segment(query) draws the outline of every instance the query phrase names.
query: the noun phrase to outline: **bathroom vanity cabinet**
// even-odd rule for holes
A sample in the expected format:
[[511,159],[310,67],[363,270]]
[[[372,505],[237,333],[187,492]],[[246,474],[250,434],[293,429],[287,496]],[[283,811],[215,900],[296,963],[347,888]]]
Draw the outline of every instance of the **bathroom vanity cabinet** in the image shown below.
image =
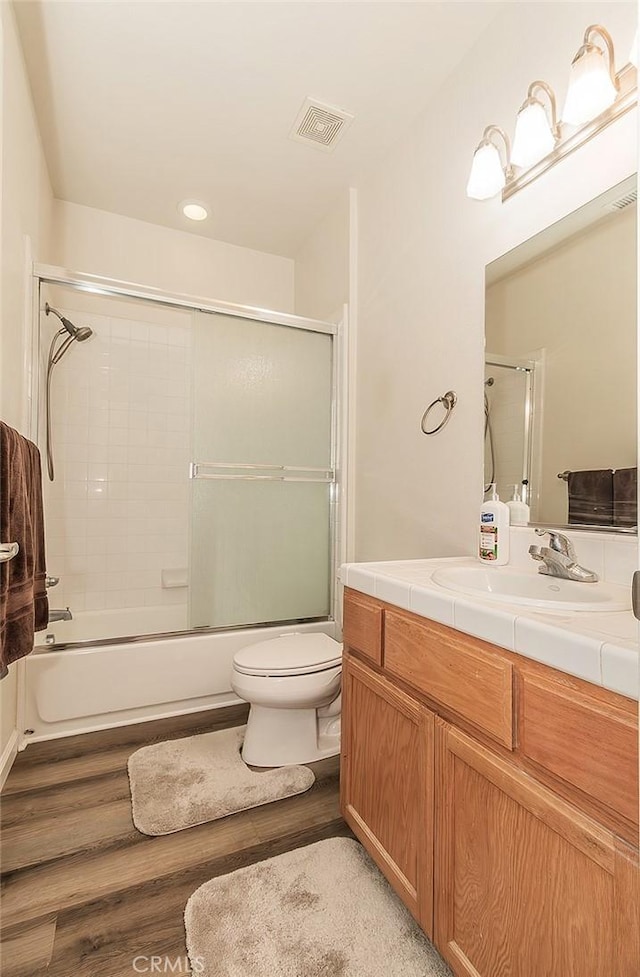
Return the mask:
[[343,731],[341,797],[343,816],[458,977],[637,977],[640,963],[638,836],[638,735],[636,702],[380,601],[346,589],[344,611]]

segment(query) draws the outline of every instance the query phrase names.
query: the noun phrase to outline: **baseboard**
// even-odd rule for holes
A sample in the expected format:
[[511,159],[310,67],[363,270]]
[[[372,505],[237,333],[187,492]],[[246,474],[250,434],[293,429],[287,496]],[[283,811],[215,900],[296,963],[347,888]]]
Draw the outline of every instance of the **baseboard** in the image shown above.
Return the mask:
[[18,753],[18,743],[19,739],[17,729],[14,729],[4,750],[0,759],[0,790],[2,789]]

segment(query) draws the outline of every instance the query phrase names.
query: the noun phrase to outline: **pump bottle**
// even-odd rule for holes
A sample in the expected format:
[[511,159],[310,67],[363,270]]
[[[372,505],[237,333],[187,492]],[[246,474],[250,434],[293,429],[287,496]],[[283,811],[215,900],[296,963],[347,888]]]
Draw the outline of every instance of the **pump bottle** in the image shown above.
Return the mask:
[[515,526],[527,526],[530,518],[530,508],[519,493],[517,484],[508,487],[513,488],[513,494],[511,499],[506,503],[509,510],[510,525]]
[[509,560],[509,509],[507,505],[500,501],[496,488],[496,483],[491,483],[491,498],[482,504],[480,512],[479,559],[484,562],[499,566],[507,564]]

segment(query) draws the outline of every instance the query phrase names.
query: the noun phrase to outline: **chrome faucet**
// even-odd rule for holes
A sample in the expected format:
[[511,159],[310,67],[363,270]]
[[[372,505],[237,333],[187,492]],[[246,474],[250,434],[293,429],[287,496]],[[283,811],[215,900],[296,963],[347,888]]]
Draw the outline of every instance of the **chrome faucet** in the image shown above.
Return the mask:
[[73,619],[69,607],[62,609],[50,609],[48,622],[49,624],[62,621],[69,621]]
[[571,541],[563,534],[554,530],[536,529],[536,534],[540,536],[549,535],[549,545],[541,547],[533,545],[529,546],[529,552],[532,558],[541,563],[538,572],[544,574],[580,582],[598,582],[598,573],[587,569],[578,564],[574,547]]

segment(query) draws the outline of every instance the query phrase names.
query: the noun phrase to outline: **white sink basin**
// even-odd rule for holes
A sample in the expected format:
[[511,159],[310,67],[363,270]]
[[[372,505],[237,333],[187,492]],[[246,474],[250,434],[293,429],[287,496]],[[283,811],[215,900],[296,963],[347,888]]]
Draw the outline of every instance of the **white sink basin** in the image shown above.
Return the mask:
[[628,588],[603,582],[589,583],[578,582],[525,571],[519,571],[509,567],[494,567],[473,566],[437,569],[432,578],[433,582],[451,591],[488,600],[540,608],[549,611],[618,611],[630,609],[631,604]]

